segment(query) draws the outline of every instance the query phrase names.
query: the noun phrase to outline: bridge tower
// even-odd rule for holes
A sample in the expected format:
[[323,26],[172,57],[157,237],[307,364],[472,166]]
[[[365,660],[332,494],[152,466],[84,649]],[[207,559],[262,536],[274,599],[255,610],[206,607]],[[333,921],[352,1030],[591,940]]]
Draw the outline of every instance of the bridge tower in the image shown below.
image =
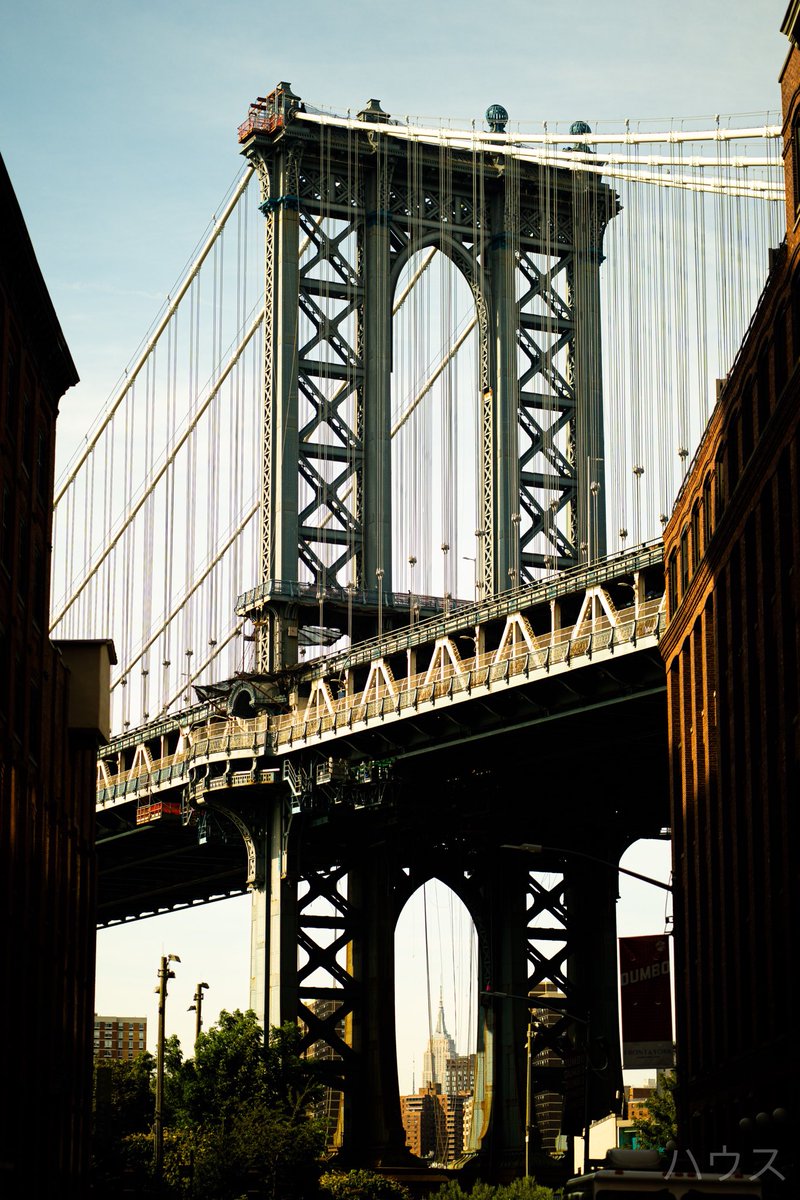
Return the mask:
[[[298,644],[324,638],[326,629],[314,627],[322,600],[335,633],[350,630],[354,641],[374,634],[377,618],[396,630],[409,621],[409,603],[394,593],[390,396],[393,298],[403,269],[415,253],[435,246],[464,274],[475,301],[479,350],[479,578],[486,599],[547,569],[573,566],[605,552],[599,278],[604,228],[615,212],[615,196],[597,177],[517,160],[504,134],[505,113],[493,111],[493,150],[399,141],[376,99],[348,121],[309,112],[287,82],[253,105],[239,133],[243,153],[257,168],[266,225],[264,399],[259,580],[236,606],[256,626],[257,672],[296,687]],[[484,770],[485,741],[443,754],[434,770],[414,759],[397,790],[374,761],[363,779],[366,743],[337,748],[344,762],[301,747],[283,754],[284,795],[273,789],[232,815],[249,845],[250,881],[254,892],[252,1005],[269,1025],[302,1018],[309,1037],[330,1047],[332,1080],[345,1096],[341,1161],[395,1167],[409,1164],[401,1125],[395,1061],[394,928],[406,899],[427,879],[441,878],[463,899],[477,927],[480,951],[479,1082],[472,1141],[488,1177],[519,1174],[524,1136],[524,1036],[529,988],[555,983],[567,1011],[591,1011],[594,1044],[616,1042],[614,878],[604,870],[574,874],[559,860],[548,883],[500,844],[530,841],[564,845],[564,808],[534,803],[533,765],[524,746],[509,735],[489,781]],[[568,800],[583,848],[613,859],[626,843],[618,827],[601,820],[610,804],[587,805],[594,779],[588,762],[572,771]],[[608,1049],[606,1083],[591,1082],[572,1126],[609,1109],[607,1081],[618,1079],[618,1056]],[[563,1048],[568,1016],[537,1033],[539,1049]],[[323,818],[315,808],[321,791],[330,790]]]
[[[393,505],[390,403],[393,304],[400,274],[414,253],[435,246],[461,270],[474,296],[478,333],[480,428],[476,581],[484,598],[535,578],[542,570],[569,567],[605,554],[604,471],[599,284],[604,229],[615,212],[615,194],[595,175],[519,161],[504,133],[508,114],[497,104],[489,112],[497,151],[400,140],[378,101],[372,99],[354,120],[325,119],[308,111],[286,82],[254,104],[238,133],[243,153],[257,168],[266,223],[264,400],[259,580],[236,606],[258,629],[258,669],[269,673],[296,662],[298,639],[323,604],[333,626],[361,637],[374,631],[378,607],[390,626],[408,618],[409,604],[396,598],[393,583]],[[577,121],[571,131],[578,136],[589,127]]]

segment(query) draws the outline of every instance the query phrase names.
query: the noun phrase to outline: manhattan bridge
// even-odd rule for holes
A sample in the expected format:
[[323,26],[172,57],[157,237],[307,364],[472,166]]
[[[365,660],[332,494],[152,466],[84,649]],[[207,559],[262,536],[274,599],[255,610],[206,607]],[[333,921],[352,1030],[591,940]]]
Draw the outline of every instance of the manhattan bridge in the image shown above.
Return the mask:
[[[667,618],[660,535],[714,403],[716,380],[729,370],[781,236],[783,193],[780,130],[769,115],[593,130],[584,122],[525,131],[497,104],[468,129],[434,128],[386,114],[376,99],[346,117],[313,108],[283,83],[251,105],[238,137],[246,165],[109,402],[56,484],[53,637],[114,639],[118,659],[112,679],[113,737],[98,755],[99,922],[106,926],[251,891],[251,1005],[266,1024],[300,1020],[306,1049],[323,1055],[329,1085],[341,1094],[339,1161],[392,1169],[411,1164],[400,1119],[395,1045],[394,928],[406,902],[427,880],[440,879],[463,901],[475,926],[478,951],[477,1071],[469,1150],[486,1178],[519,1169],[527,1119],[524,1044],[530,990],[549,984],[564,1005],[534,1030],[533,1092],[565,1095],[564,1132],[613,1110],[620,1085],[614,873],[601,864],[668,826],[665,676],[657,646]],[[577,1068],[583,1100],[569,1099]]]

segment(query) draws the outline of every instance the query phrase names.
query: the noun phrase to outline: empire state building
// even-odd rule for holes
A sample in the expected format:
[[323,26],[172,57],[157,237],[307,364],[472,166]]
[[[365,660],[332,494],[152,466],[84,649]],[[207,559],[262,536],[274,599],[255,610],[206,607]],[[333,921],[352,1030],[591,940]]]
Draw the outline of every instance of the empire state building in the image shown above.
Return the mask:
[[424,1054],[423,1063],[423,1087],[438,1084],[442,1093],[447,1093],[448,1071],[448,1063],[456,1058],[456,1050],[454,1041],[447,1031],[445,1021],[442,997],[441,994],[436,1028],[429,1040],[428,1047]]

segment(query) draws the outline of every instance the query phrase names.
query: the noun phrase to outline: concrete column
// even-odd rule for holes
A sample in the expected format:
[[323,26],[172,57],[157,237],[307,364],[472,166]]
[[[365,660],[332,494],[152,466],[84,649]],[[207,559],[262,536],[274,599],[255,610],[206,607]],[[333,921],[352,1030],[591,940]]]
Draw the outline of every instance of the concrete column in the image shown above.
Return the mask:
[[[298,577],[298,463],[299,459],[298,402],[299,235],[298,168],[295,150],[282,150],[270,164],[268,195],[261,201],[266,220],[263,429],[262,444],[260,558],[260,582],[274,581],[295,582]],[[257,630],[257,664],[260,671],[271,672],[296,662],[297,646],[288,636],[283,615],[273,607]]]
[[266,1029],[297,1017],[297,912],[296,885],[284,877],[283,801],[273,801],[270,809],[265,851],[266,870],[264,880],[252,891],[250,1004]]
[[353,1086],[345,1099],[344,1141],[340,1161],[379,1166],[411,1165],[414,1161],[406,1147],[400,1111],[396,1051],[394,971],[394,939],[396,919],[393,880],[393,866],[386,848],[373,848],[348,871],[348,895],[357,915],[358,933],[353,942],[352,960],[354,981],[359,999],[352,1018],[352,1044],[357,1060]]
[[296,582],[298,571],[298,363],[299,269],[299,213],[296,199],[297,179],[296,165],[285,151],[280,159],[279,176],[280,197],[270,219],[274,222],[275,258],[275,284],[272,300],[273,324],[273,369],[271,385],[272,443],[272,494],[269,500],[273,506],[273,541],[270,564],[273,578]]
[[[524,1159],[525,1087],[525,1043],[528,1009],[524,1000],[485,996],[479,1012],[478,1029],[478,1068],[476,1084],[476,1116],[473,1123],[473,1136],[481,1152],[482,1168],[486,1178],[509,1177],[523,1172]],[[480,972],[479,996],[488,991],[505,993],[509,996],[525,997],[527,992],[526,864],[510,864],[507,854],[486,870],[483,887],[484,907],[476,922],[483,945],[479,949]]]
[[391,411],[390,399],[392,315],[391,310],[389,250],[390,246],[386,167],[383,153],[378,150],[370,177],[366,181],[365,226],[363,232],[364,294],[362,351],[364,368],[363,419],[364,454],[363,477],[363,553],[364,587],[369,590],[377,588],[376,569],[383,569],[382,586],[384,593],[393,591],[392,574]]
[[493,198],[491,210],[491,240],[490,259],[492,294],[491,326],[493,339],[492,435],[493,447],[491,468],[494,472],[493,489],[493,526],[494,567],[493,592],[505,591],[511,584],[509,570],[516,570],[519,583],[519,524],[511,519],[519,510],[518,383],[517,348],[516,336],[518,317],[514,285],[516,269],[510,231],[507,227],[504,190]]
[[600,285],[599,273],[602,256],[600,241],[602,234],[596,227],[596,207],[590,192],[596,186],[593,181],[577,180],[574,189],[583,189],[587,193],[574,199],[574,237],[576,246],[571,274],[571,295],[575,326],[573,346],[573,385],[576,399],[575,422],[575,464],[577,476],[577,511],[575,515],[579,546],[585,545],[579,559],[584,562],[604,556],[607,552],[602,374]]

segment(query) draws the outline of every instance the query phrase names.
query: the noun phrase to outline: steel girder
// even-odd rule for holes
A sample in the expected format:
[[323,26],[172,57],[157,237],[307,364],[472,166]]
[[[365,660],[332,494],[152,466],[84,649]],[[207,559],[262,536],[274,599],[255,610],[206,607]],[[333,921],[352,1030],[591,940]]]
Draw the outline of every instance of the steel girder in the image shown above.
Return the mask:
[[[485,597],[534,577],[539,569],[568,566],[604,552],[602,391],[600,386],[599,275],[603,229],[615,210],[615,195],[595,178],[451,149],[417,146],[411,155],[366,121],[364,133],[291,121],[291,111],[277,129],[253,131],[242,150],[257,167],[266,219],[264,405],[260,582],[264,589],[303,578],[322,600],[329,588],[374,589],[377,573],[387,594],[392,591],[392,491],[389,399],[393,296],[402,270],[414,253],[435,246],[463,272],[475,300],[479,348],[477,385],[480,390],[479,575]],[[277,653],[260,655],[264,670],[291,662],[292,650],[284,635]],[[262,593],[256,624],[267,607]]]

